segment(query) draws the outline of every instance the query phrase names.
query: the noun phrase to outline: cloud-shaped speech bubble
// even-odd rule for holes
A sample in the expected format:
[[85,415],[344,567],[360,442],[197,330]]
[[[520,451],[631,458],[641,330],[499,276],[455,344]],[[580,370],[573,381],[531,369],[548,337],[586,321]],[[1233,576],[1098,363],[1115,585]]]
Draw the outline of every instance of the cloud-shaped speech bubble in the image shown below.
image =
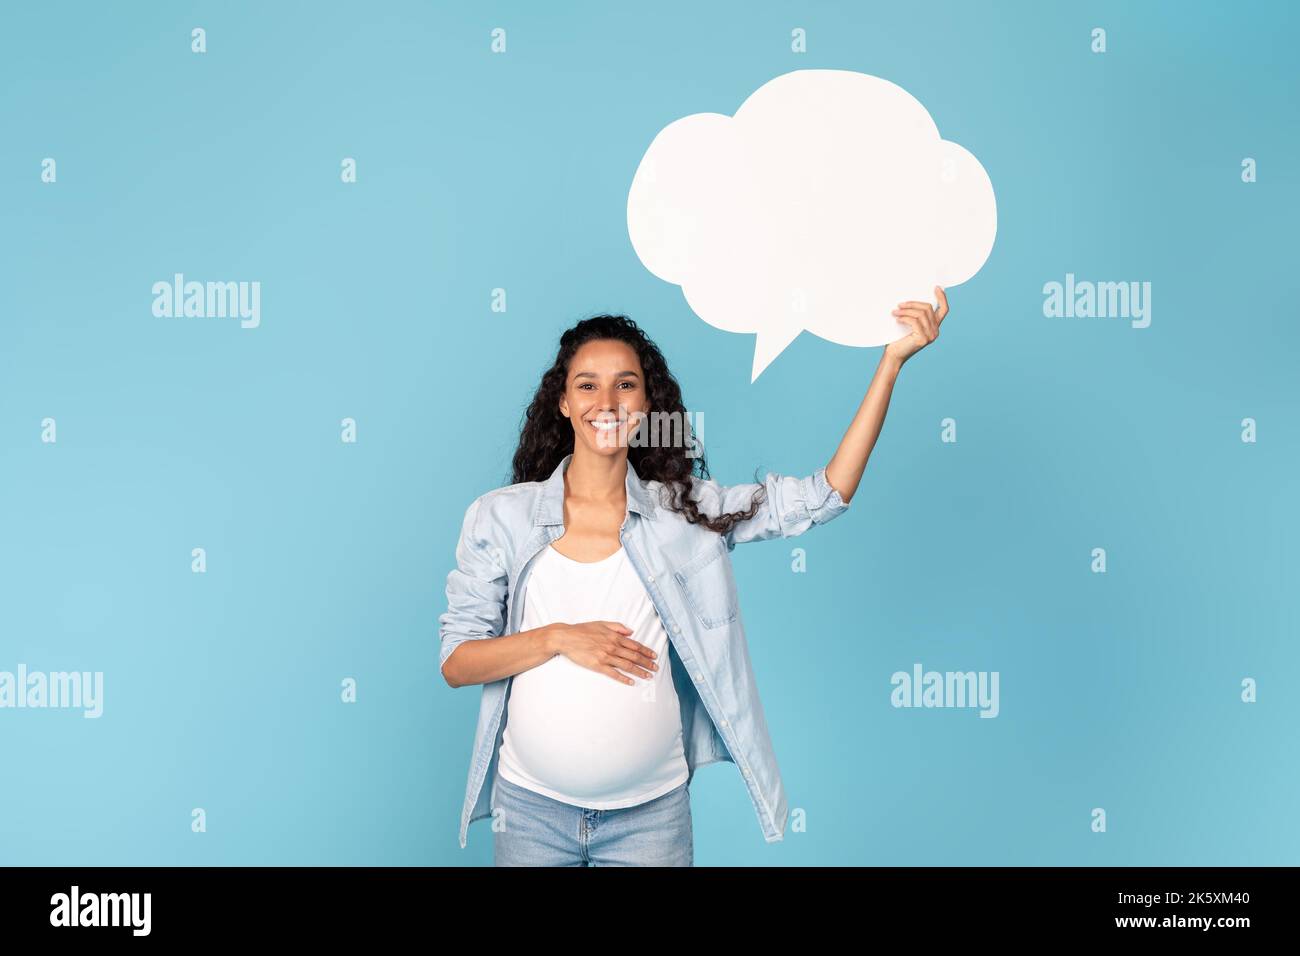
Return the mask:
[[636,171],[628,197],[628,229],[635,252],[650,272],[681,287],[688,304],[699,317],[720,330],[757,333],[751,382],[805,329],[834,343],[856,346],[884,345],[911,331],[889,313],[903,300],[934,301],[933,286],[956,286],[978,273],[992,249],[996,230],[996,203],[990,179],[978,160],[962,146],[942,139],[926,108],[903,88],[883,79],[851,70],[798,70],[773,78],[749,96],[732,117],[715,113],[692,114],[672,122],[655,136]]

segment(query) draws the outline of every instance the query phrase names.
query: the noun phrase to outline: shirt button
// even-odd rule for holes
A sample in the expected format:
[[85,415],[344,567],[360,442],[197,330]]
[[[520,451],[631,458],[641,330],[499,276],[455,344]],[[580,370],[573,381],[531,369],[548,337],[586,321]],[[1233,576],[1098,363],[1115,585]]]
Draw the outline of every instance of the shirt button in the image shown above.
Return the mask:
[[648,577],[648,581],[649,583],[653,583],[655,579],[653,575],[649,575]]
[[696,675],[695,673],[695,679],[697,682],[702,681],[702,674],[697,673]]
[[721,727],[725,727],[729,726],[729,722],[725,719],[724,718],[721,722]]
[[745,778],[749,778],[750,776],[750,772],[747,768],[742,770],[742,773]]

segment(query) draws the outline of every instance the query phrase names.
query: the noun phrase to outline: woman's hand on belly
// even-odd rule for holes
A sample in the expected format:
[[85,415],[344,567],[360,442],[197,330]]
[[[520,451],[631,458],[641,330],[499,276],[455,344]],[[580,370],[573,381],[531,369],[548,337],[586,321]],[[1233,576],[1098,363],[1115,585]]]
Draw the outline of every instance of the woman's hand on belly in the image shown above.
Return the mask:
[[653,677],[650,671],[659,669],[654,659],[658,656],[652,649],[630,637],[632,630],[621,623],[606,621],[594,621],[576,624],[557,624],[552,646],[557,652],[582,667],[605,674],[622,683],[633,684],[634,680],[625,676],[621,670],[646,679]]

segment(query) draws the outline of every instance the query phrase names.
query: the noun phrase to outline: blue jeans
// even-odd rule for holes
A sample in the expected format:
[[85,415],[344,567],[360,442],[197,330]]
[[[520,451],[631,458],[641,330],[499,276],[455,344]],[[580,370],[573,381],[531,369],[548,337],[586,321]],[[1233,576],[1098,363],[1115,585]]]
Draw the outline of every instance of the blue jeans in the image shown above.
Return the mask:
[[693,866],[693,836],[688,781],[656,799],[631,807],[607,810],[584,808],[564,803],[515,784],[497,774],[493,798],[494,860],[495,866]]

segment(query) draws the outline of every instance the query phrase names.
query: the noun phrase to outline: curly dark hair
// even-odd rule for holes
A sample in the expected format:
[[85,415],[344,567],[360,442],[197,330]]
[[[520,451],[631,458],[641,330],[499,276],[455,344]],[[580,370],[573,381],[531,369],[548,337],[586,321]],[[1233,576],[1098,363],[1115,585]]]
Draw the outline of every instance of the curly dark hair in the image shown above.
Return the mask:
[[618,340],[635,350],[644,373],[646,393],[652,411],[675,412],[681,417],[684,442],[696,442],[695,456],[684,455],[682,448],[642,442],[628,448],[629,460],[641,479],[661,481],[668,496],[667,507],[693,523],[725,535],[736,523],[754,517],[766,491],[762,486],[757,490],[747,511],[708,515],[700,512],[696,501],[690,497],[695,472],[704,481],[710,478],[703,450],[691,433],[679,386],[659,348],[633,320],[623,315],[602,314],[582,320],[562,334],[556,359],[546,372],[522,419],[520,440],[513,458],[513,482],[542,481],[549,477],[565,456],[573,452],[575,439],[572,422],[562,414],[558,406],[565,390],[569,363],[580,346],[595,340]]

